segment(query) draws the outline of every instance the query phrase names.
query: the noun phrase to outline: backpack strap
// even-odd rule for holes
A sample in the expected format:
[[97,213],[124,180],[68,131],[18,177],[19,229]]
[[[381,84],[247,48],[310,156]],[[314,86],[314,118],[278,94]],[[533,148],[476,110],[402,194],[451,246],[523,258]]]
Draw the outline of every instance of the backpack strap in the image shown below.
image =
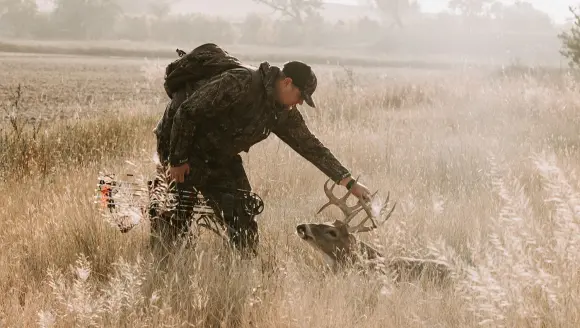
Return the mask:
[[263,87],[262,75],[258,69],[251,71],[252,75],[252,90],[253,92],[257,92],[261,90],[264,86]]

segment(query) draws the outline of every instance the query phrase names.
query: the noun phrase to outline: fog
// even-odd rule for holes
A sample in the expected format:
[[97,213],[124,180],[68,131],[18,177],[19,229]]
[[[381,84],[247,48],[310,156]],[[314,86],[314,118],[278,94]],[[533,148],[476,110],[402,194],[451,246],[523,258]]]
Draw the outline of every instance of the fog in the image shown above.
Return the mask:
[[567,1],[551,1],[551,8],[538,1],[523,2],[484,0],[416,1],[396,0],[345,0],[330,2],[318,0],[212,0],[174,1],[101,0],[89,1],[67,0],[42,1],[22,0],[3,0],[4,8],[0,13],[0,38],[5,41],[29,41],[128,42],[158,47],[191,49],[203,42],[213,42],[226,46],[277,53],[292,53],[314,56],[389,58],[466,63],[509,64],[514,62],[530,65],[562,65],[560,33],[570,26],[563,18],[572,16],[567,7]]

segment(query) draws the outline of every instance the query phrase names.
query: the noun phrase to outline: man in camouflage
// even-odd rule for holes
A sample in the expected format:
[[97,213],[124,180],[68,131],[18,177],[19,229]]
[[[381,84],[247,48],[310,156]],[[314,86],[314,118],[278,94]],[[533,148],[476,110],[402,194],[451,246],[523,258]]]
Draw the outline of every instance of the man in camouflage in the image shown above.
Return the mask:
[[[311,107],[316,107],[312,97],[317,85],[317,79],[311,67],[299,61],[287,62],[282,69],[263,61],[257,69],[233,68],[194,85],[190,85],[174,95],[167,112],[174,112],[173,120],[162,119],[156,131],[160,140],[166,140],[165,144],[159,141],[158,152],[162,163],[169,168],[169,175],[177,184],[178,188],[194,188],[219,205],[218,211],[223,211],[227,223],[231,229],[230,239],[235,247],[255,252],[258,241],[258,227],[253,214],[248,214],[238,203],[228,204],[225,190],[242,189],[250,191],[251,187],[245,172],[239,152],[248,150],[253,145],[265,139],[273,133],[303,157],[309,161],[335,182],[350,189],[353,195],[368,200],[370,191],[363,185],[354,181],[349,172],[335,157],[309,130],[296,106],[305,102]],[[168,121],[172,124],[171,128],[162,128]],[[188,228],[183,225],[179,228],[184,231]]]

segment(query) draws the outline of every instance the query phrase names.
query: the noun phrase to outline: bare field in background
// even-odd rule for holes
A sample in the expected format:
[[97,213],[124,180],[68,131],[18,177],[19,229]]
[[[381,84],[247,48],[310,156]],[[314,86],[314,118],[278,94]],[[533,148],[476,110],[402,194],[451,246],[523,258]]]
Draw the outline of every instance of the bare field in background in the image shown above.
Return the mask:
[[330,210],[317,217],[313,214],[325,202],[322,186],[326,177],[273,136],[243,156],[254,190],[264,198],[266,209],[260,217],[261,252],[257,260],[243,261],[227,253],[212,236],[205,235],[196,249],[177,252],[163,269],[148,252],[148,225],[144,223],[123,235],[105,221],[92,199],[99,171],[152,175],[154,143],[152,130],[167,101],[161,82],[166,61],[44,55],[2,55],[0,63],[0,100],[3,107],[0,128],[0,282],[0,327],[193,327],[576,327],[580,319],[580,181],[576,174],[580,157],[579,84],[569,75],[488,71],[433,71],[409,69],[318,67],[320,86],[316,94],[318,109],[300,108],[313,132],[367,185],[385,198],[387,191],[400,204],[390,220],[380,231],[360,237],[373,242],[389,255],[433,256],[450,262],[457,271],[455,285],[445,289],[409,285],[395,286],[381,277],[352,272],[336,275],[325,273],[320,257],[294,235],[296,223],[331,219],[340,213]]
[[[224,49],[246,62],[267,60],[281,62],[298,59],[314,64],[339,64],[372,68],[380,67],[397,68],[406,68],[410,67],[428,69],[444,69],[470,67],[498,67],[507,62],[516,61],[529,65],[542,65],[557,68],[562,66],[557,53],[549,55],[530,50],[526,54],[497,51],[492,55],[488,53],[480,53],[473,51],[462,54],[455,54],[451,51],[447,53],[439,51],[397,51],[393,49],[381,50],[373,48],[372,44],[362,44],[355,46],[317,47],[293,47],[281,48],[273,46],[266,46],[235,44],[220,44]],[[123,40],[111,41],[102,41],[26,40],[0,39],[0,52],[11,53],[20,55],[37,54],[42,56],[49,55],[73,55],[130,58],[161,58],[168,60],[176,58],[176,48],[187,51],[204,42],[190,43],[165,44],[157,42],[144,42]]]

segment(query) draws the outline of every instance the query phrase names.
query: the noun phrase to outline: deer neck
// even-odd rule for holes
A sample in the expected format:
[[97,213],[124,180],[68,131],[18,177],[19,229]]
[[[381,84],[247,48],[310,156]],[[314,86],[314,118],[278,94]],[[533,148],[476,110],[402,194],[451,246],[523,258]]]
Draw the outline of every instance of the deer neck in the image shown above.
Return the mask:
[[369,244],[357,239],[357,245],[358,251],[365,259],[369,260],[373,260],[378,258],[382,258],[383,256],[380,252]]
[[333,267],[343,266],[345,265],[357,263],[361,257],[366,260],[374,260],[383,257],[381,253],[376,249],[369,244],[357,239],[353,237],[352,242],[348,248],[344,249],[337,253],[332,257],[329,256],[328,259],[332,264]]

